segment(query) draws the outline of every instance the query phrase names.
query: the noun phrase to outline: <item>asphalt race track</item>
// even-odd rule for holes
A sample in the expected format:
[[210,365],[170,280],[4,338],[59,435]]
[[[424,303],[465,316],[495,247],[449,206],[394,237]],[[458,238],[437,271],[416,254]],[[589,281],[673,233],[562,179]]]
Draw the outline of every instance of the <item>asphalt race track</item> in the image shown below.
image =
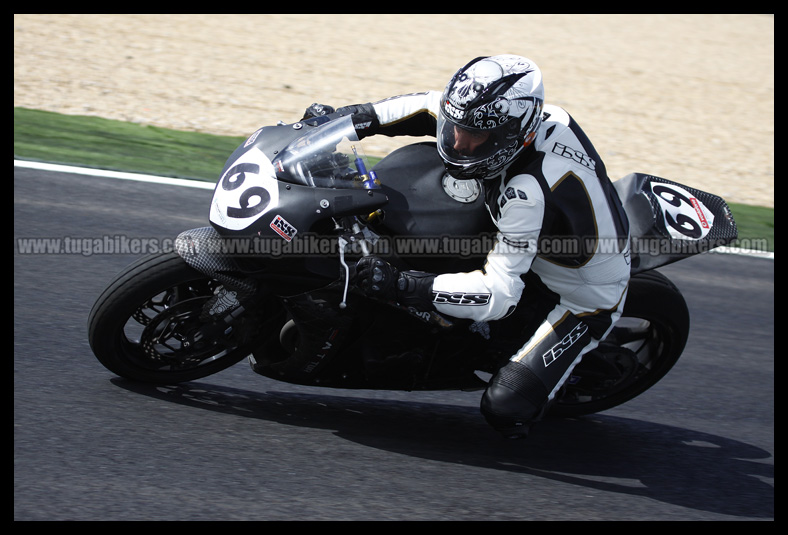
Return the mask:
[[73,244],[95,237],[167,238],[189,228],[205,225],[212,191],[14,168],[14,520],[774,520],[774,260],[717,254],[692,258],[662,269],[686,294],[694,325],[685,354],[667,377],[649,392],[619,408],[577,420],[552,420],[541,423],[527,440],[505,442],[487,426],[477,408],[481,392],[353,392],[292,386],[259,377],[243,362],[215,376],[175,387],[154,387],[123,381],[104,369],[92,355],[86,340],[86,317],[93,302],[114,273],[137,257],[133,254],[35,254],[20,251],[20,238],[69,238]]

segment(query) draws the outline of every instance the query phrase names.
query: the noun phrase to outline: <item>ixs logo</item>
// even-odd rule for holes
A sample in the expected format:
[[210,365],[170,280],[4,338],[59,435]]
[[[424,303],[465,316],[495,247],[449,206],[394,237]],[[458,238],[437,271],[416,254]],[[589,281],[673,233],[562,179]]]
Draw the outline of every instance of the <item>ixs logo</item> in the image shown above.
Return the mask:
[[286,221],[285,219],[278,215],[276,215],[269,225],[272,229],[284,239],[289,242],[293,239],[297,232],[297,229]]
[[557,142],[556,142],[553,147],[552,151],[553,153],[576,162],[594,171],[596,164],[595,160],[586,154],[580,151]]
[[561,341],[552,346],[548,351],[543,354],[543,359],[545,367],[547,367],[555,361],[587,332],[588,326],[584,323],[579,323],[565,336],[561,340]]
[[479,306],[488,304],[492,294],[484,293],[470,293],[456,292],[452,293],[448,292],[433,292],[433,303],[440,304],[462,305]]

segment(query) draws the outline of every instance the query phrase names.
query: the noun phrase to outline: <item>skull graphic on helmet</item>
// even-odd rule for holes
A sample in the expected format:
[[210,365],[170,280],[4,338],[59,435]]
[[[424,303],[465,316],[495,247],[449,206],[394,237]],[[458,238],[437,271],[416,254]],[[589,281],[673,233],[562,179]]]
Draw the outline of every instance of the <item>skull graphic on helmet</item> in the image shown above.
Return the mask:
[[452,110],[451,115],[456,119],[460,119],[464,116],[469,104],[479,97],[486,88],[493,82],[499,79],[503,76],[503,72],[499,64],[489,61],[483,61],[473,65],[468,71],[459,73],[455,83],[451,89],[447,96],[446,107]]

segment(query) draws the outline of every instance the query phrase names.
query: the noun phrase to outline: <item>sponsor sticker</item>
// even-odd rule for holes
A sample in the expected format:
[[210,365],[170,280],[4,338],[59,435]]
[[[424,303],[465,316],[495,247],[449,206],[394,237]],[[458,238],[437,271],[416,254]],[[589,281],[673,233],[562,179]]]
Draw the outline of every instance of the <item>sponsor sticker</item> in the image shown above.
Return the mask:
[[244,144],[244,148],[245,148],[254,143],[256,139],[262,130],[262,128],[261,128],[256,131],[248,138]]
[[279,215],[276,215],[269,225],[272,229],[284,239],[289,242],[293,239],[297,232],[296,228]]

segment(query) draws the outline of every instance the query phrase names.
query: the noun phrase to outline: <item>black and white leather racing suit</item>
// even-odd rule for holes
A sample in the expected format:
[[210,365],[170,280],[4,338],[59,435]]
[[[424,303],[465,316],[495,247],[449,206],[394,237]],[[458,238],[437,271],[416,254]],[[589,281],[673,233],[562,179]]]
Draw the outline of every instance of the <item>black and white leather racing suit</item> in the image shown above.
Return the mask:
[[[484,270],[436,275],[432,288],[434,309],[451,316],[485,322],[504,318],[517,304],[525,286],[520,276],[531,270],[561,299],[535,333],[492,378],[480,406],[489,423],[506,434],[525,434],[530,423],[539,417],[584,354],[594,348],[619,318],[625,301],[630,273],[628,220],[597,151],[569,114],[557,106],[545,105],[543,119],[535,141],[497,177],[484,177],[488,209],[499,230],[496,244],[488,254]],[[428,92],[401,96],[351,108],[361,112],[354,120],[360,135],[435,135],[441,92]],[[436,296],[458,294],[490,294],[486,303],[463,304],[460,300],[441,300]]]

